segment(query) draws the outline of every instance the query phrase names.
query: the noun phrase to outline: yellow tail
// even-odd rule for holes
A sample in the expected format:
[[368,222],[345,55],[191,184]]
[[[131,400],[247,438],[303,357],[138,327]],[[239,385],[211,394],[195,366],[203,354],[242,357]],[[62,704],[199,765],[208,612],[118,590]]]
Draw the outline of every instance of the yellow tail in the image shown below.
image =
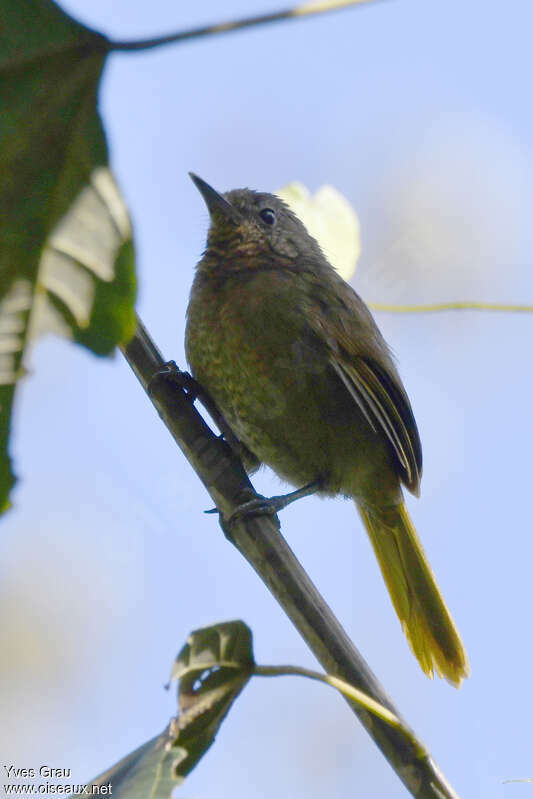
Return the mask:
[[469,666],[467,656],[459,634],[441,594],[415,529],[403,503],[396,507],[381,510],[358,508],[370,538],[393,603],[409,643],[424,672],[432,679],[434,671],[458,688],[463,679],[469,676]]

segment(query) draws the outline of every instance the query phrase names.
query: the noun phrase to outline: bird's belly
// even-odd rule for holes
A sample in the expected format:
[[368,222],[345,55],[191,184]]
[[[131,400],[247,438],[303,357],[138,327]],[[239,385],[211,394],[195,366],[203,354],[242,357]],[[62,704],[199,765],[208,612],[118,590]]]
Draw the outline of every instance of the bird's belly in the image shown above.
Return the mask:
[[210,392],[232,430],[260,461],[271,467],[281,478],[298,487],[319,479],[323,481],[324,493],[334,495],[339,493],[367,498],[376,491],[376,474],[390,474],[390,486],[382,486],[387,493],[397,494],[398,481],[390,460],[390,454],[384,440],[372,430],[354,402],[325,359],[318,357],[303,363],[285,352],[265,353],[249,339],[236,347],[222,347],[193,368],[198,379]]
[[186,340],[187,356],[195,377],[211,395],[234,433],[261,462],[271,467],[278,475],[298,487],[321,478],[325,493],[350,495],[371,503],[377,498],[380,504],[398,496],[399,482],[389,448],[382,434],[372,429],[348,391],[330,365],[327,349],[310,336],[301,315],[291,309],[297,308],[298,296],[280,296],[279,291],[248,291],[245,286],[233,285],[217,294],[200,295],[190,307]]

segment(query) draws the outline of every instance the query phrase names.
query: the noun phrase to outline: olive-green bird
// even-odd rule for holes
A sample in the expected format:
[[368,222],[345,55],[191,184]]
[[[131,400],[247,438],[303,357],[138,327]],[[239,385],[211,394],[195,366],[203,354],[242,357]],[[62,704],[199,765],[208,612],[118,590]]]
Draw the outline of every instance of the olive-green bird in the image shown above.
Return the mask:
[[353,497],[371,541],[393,603],[411,647],[424,672],[431,677],[434,671],[458,687],[469,672],[466,653],[403,501],[401,484],[418,497],[422,467],[421,445],[411,406],[388,348],[364,302],[336,272],[301,222],[277,196],[248,190],[235,190],[221,195],[201,179],[191,174],[209,209],[211,220],[205,253],[197,267],[188,309],[185,351],[194,376],[220,410],[249,471],[264,463],[290,484],[304,488],[299,494],[343,495]]

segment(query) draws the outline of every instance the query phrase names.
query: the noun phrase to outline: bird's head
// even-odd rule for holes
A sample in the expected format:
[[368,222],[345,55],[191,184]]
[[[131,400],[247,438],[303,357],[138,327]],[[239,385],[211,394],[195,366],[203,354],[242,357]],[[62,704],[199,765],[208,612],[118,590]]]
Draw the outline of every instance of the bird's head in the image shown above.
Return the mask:
[[239,268],[239,264],[249,268],[269,260],[295,264],[325,259],[317,242],[307,231],[303,224],[279,197],[246,189],[239,189],[220,194],[195,174],[190,173],[191,178],[202,195],[210,213],[211,221],[207,241],[207,254],[212,254],[227,269]]

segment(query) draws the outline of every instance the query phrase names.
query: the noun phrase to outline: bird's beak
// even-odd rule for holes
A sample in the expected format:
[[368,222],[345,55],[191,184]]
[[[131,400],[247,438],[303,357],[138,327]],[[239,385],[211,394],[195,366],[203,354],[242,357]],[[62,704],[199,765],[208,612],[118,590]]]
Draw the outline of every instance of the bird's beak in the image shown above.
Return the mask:
[[242,221],[241,215],[238,210],[231,205],[225,198],[202,179],[194,173],[189,172],[190,177],[197,188],[200,192],[208,208],[211,218],[216,213],[221,213],[225,219],[232,222],[237,225]]

